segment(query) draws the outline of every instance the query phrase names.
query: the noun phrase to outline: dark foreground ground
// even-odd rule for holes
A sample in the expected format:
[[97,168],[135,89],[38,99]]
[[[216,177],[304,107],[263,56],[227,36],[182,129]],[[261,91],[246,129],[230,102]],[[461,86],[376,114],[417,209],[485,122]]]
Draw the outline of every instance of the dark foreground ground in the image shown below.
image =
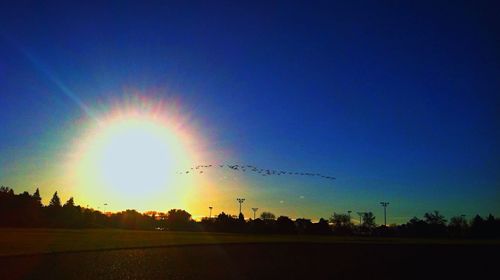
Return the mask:
[[147,249],[131,249],[89,252],[61,253],[25,256],[0,257],[0,279],[390,279],[495,279],[500,273],[499,245],[415,245],[361,244],[319,244],[284,243],[280,244],[240,244],[183,246]]

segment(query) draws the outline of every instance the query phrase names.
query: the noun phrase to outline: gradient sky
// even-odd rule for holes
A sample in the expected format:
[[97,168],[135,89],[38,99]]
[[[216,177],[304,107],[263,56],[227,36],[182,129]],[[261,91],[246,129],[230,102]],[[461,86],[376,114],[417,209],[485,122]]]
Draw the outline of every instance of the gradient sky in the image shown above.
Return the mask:
[[389,222],[401,222],[437,208],[447,215],[500,214],[500,7],[497,1],[456,1],[370,2],[345,1],[305,2],[231,1],[214,3],[210,1],[153,1],[129,3],[122,1],[75,5],[66,0],[52,3],[14,1],[0,4],[0,182],[19,192],[40,187],[45,203],[56,189],[64,201],[73,194],[77,203],[96,207],[109,201],[109,210],[122,210],[128,207],[94,190],[92,197],[80,187],[68,186],[64,154],[71,149],[94,112],[106,112],[137,95],[150,101],[163,100],[167,103],[175,101],[185,123],[196,132],[197,142],[215,161],[256,165],[265,168],[317,172],[335,176],[336,181],[297,177],[264,177],[219,170],[200,185],[187,204],[177,204],[172,191],[169,200],[152,199],[150,204],[129,205],[142,211],[153,209],[163,211],[176,207],[185,207],[195,216],[207,215],[209,204],[218,212],[237,213],[236,197],[245,197],[244,212],[249,217],[251,206],[293,217],[326,218],[334,212],[373,211],[379,223],[383,220],[379,201],[389,201]]

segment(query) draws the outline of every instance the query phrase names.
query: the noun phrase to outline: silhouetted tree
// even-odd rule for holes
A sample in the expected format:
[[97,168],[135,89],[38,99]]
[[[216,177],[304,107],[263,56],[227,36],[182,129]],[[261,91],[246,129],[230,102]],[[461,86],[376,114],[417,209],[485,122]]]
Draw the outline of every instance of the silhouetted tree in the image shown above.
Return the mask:
[[462,216],[455,216],[451,218],[450,219],[449,226],[451,227],[464,228],[468,226],[467,220]]
[[426,223],[433,225],[444,225],[446,224],[446,220],[444,216],[439,213],[440,212],[436,210],[430,213],[425,213],[424,216]]
[[375,227],[376,226],[375,221],[375,217],[372,212],[364,212],[362,216],[362,224],[361,226],[366,229],[371,229]]
[[249,221],[249,225],[248,228],[249,232],[254,233],[268,233],[272,232],[272,228],[274,220],[269,220],[265,221],[259,218],[257,218],[257,219]]
[[269,212],[262,212],[260,216],[261,219],[264,220],[274,220],[276,217],[273,213]]
[[202,231],[206,231],[211,232],[216,231],[215,224],[215,218],[203,217],[201,221],[200,222],[201,229]]
[[341,235],[349,234],[353,231],[352,230],[353,225],[348,214],[339,214],[335,213],[330,217],[330,221],[332,224],[334,232]]
[[154,219],[156,220],[157,219],[158,213],[157,211],[148,211],[142,214],[145,214],[143,215],[149,216]]
[[458,237],[463,237],[465,236],[468,229],[468,225],[467,221],[464,216],[457,216],[450,218],[450,221],[448,225],[449,233],[450,231],[451,236]]
[[10,188],[2,185],[1,187],[0,185],[0,193],[6,194],[9,195],[14,195],[14,193],[13,189]]
[[236,232],[238,228],[238,224],[240,224],[239,220],[223,212],[221,212],[215,219],[214,224],[217,231],[226,232]]
[[424,221],[416,217],[411,218],[402,228],[402,232],[404,235],[413,236],[417,236],[426,234],[427,227],[427,223]]
[[472,221],[471,225],[474,230],[474,228],[478,228],[480,227],[484,224],[484,220],[481,216],[477,215],[472,219]]
[[[125,211],[119,212],[114,214],[109,217],[113,226],[118,228],[133,229],[135,230],[140,229],[150,229],[150,230],[155,228],[155,221],[150,216],[144,215],[140,213],[135,210],[128,209]],[[99,213],[103,217],[107,217],[100,212]]]
[[61,204],[61,202],[59,197],[57,191],[56,191],[51,199],[49,203],[49,207],[54,207],[59,208],[57,207],[62,207]]
[[440,236],[444,237],[448,234],[446,224],[447,221],[444,216],[439,213],[440,212],[436,210],[432,212],[424,214],[424,219],[427,224],[426,229],[424,235],[429,236]]
[[15,207],[15,196],[13,190],[8,187],[4,186],[0,186],[0,226],[13,226],[15,219],[15,215],[17,215]]
[[300,218],[299,218],[295,220],[295,222],[296,228],[298,233],[303,234],[313,233],[312,232],[312,223],[310,219]]
[[285,234],[291,234],[296,232],[295,225],[294,223],[289,217],[285,216],[280,216],[276,221],[276,229],[278,233]]
[[474,217],[471,223],[470,229],[470,233],[471,237],[478,238],[496,238],[500,237],[500,220],[495,219],[493,215],[489,214],[489,216],[485,219],[478,215]]
[[[330,234],[332,231],[327,220],[321,218],[318,223],[313,223],[308,219],[299,218],[294,221],[285,216],[280,216],[276,221],[274,214],[264,211],[259,219],[245,221],[243,215],[235,216],[228,215],[223,212],[213,219],[204,219],[198,223],[192,220],[190,214],[184,210],[173,209],[166,213],[151,211],[142,214],[134,210],[128,210],[116,213],[103,214],[102,212],[78,206],[72,197],[67,200],[63,207],[57,192],[55,192],[48,206],[42,206],[39,188],[31,196],[27,191],[16,195],[10,187],[0,186],[0,227],[39,227],[99,228],[104,227],[151,230],[156,229],[217,231],[224,232],[275,233],[289,234],[293,233],[306,234]],[[363,215],[360,231],[347,231],[346,228],[353,227],[348,215],[334,213],[330,219],[335,233],[373,235],[428,237],[443,237],[448,236],[455,237],[500,238],[500,220],[489,214],[486,219],[478,215],[472,219],[470,227],[463,216],[452,217],[447,226],[445,218],[437,211],[425,213],[424,220],[414,217],[405,224],[397,226],[375,228],[375,216],[370,212]]]
[[14,197],[14,207],[15,211],[14,222],[17,226],[26,227],[32,226],[34,215],[34,210],[35,202],[28,192],[26,191]]
[[81,207],[75,205],[73,197],[70,197],[64,205],[63,204],[62,211],[62,226],[67,227],[73,228],[77,228],[82,226],[82,218]]
[[74,198],[72,197],[71,196],[63,206],[64,207],[75,207]]
[[311,230],[310,228],[309,233],[316,234],[330,234],[331,232],[330,226],[329,225],[326,219],[320,218],[321,219],[317,222],[319,223],[312,223],[310,226]]
[[62,227],[64,226],[62,207],[60,199],[58,195],[57,191],[56,191],[50,201],[48,206],[45,210],[46,216],[49,222],[49,226],[54,227]]
[[42,204],[41,203],[42,199],[39,191],[39,188],[37,188],[32,197],[33,197],[34,200],[38,202],[41,207]]
[[191,218],[191,214],[184,210],[178,209],[171,209],[167,214],[166,220],[166,224],[168,228],[168,229],[175,230],[188,230],[192,228]]

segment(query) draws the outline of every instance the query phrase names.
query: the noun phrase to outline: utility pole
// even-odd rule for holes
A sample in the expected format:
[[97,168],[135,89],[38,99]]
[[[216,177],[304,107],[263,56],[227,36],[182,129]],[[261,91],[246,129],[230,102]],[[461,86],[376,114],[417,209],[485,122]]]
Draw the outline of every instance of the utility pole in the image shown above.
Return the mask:
[[237,198],[237,200],[239,204],[239,211],[240,215],[242,213],[241,210],[242,204],[245,200],[245,198]]
[[385,228],[387,226],[386,213],[386,209],[389,204],[389,202],[380,202],[380,203],[384,209],[384,224]]
[[209,217],[211,220],[212,211],[213,207],[211,206],[209,206]]
[[254,213],[254,221],[256,217],[256,211],[259,209],[257,208],[252,208],[252,209]]
[[359,224],[361,227],[362,221],[362,216],[366,213],[364,212],[357,212],[357,213],[359,216]]

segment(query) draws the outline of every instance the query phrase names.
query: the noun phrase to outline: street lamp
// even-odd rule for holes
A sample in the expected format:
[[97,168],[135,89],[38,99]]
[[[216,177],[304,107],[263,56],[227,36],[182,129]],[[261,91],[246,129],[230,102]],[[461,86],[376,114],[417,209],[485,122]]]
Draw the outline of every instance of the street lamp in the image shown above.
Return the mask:
[[380,202],[380,203],[384,209],[384,224],[385,228],[387,226],[386,223],[387,225],[386,220],[387,222],[386,217],[386,209],[389,204],[389,202]]
[[362,216],[366,213],[364,212],[357,212],[357,213],[359,216],[359,224],[361,227],[362,221]]
[[259,209],[257,208],[252,208],[252,209],[254,213],[254,221],[256,217],[256,211]]
[[239,204],[239,211],[240,215],[242,213],[241,210],[242,204],[245,200],[245,198],[237,198],[237,200]]

